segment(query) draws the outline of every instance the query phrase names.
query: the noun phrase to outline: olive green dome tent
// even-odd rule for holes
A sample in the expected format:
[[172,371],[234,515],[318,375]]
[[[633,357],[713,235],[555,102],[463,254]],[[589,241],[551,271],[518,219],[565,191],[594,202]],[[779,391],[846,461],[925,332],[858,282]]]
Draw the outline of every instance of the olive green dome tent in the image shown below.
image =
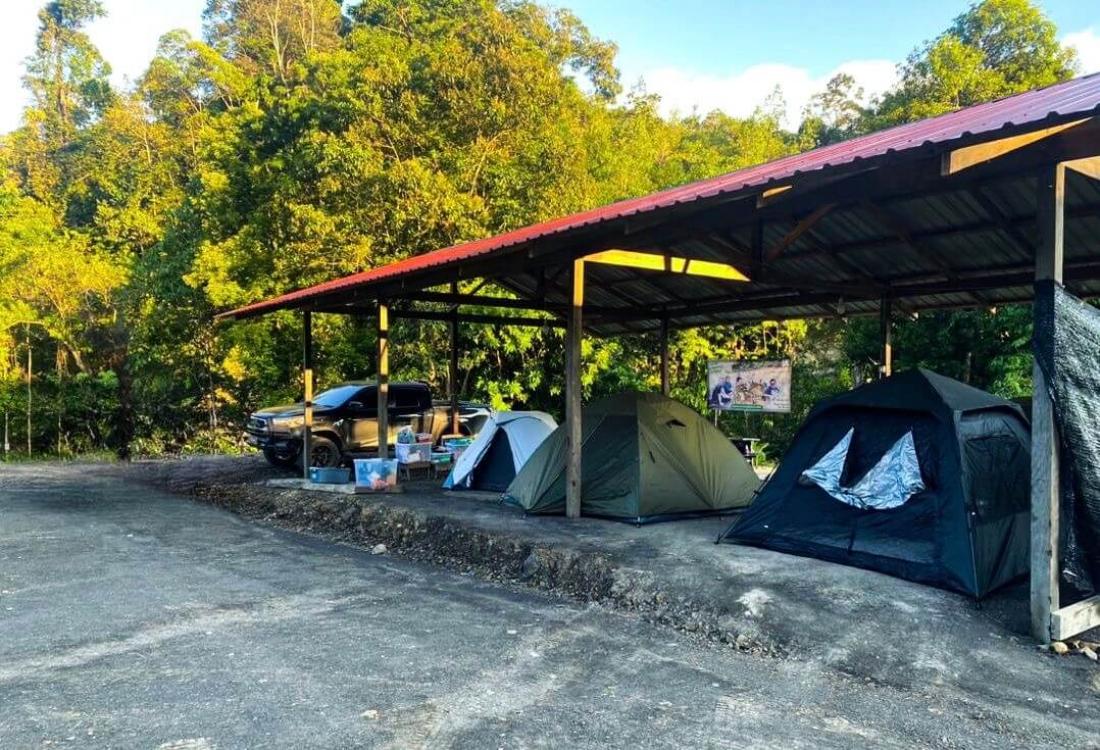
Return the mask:
[[[760,482],[744,457],[718,429],[685,404],[655,393],[626,392],[589,404],[582,411],[582,514],[639,523],[685,516],[720,513],[747,507]],[[536,514],[561,514],[565,512],[566,431],[563,425],[546,438],[512,481],[504,500]]]

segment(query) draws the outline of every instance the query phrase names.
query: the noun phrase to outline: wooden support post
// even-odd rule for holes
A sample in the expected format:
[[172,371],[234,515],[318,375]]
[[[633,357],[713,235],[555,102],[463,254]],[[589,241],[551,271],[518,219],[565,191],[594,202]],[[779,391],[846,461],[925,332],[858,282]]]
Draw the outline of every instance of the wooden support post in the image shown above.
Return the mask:
[[[1060,508],[1059,475],[1059,450],[1052,403],[1042,370],[1037,361],[1033,367],[1032,435],[1031,460],[1031,535],[1030,544],[1031,564],[1030,587],[1032,631],[1035,638],[1044,644],[1052,640],[1052,615],[1059,610],[1059,512]],[[1055,163],[1039,172],[1037,201],[1040,241],[1036,257],[1036,280],[1062,281],[1063,260],[1065,165]],[[1037,319],[1033,336],[1053,336],[1053,331],[1040,329]]]
[[572,291],[571,304],[566,332],[565,397],[566,403],[565,416],[567,429],[566,454],[566,514],[568,518],[578,518],[581,514],[582,478],[582,457],[581,453],[583,436],[581,412],[582,408],[581,361],[583,326],[582,314],[584,291],[584,260],[575,260],[572,267],[571,282]]
[[670,373],[669,350],[669,322],[667,318],[661,319],[660,336],[660,370],[661,392],[664,396],[669,396],[670,392]]
[[881,357],[880,378],[886,378],[891,376],[892,372],[892,303],[890,297],[882,296],[880,306]]
[[457,307],[450,321],[450,344],[448,374],[450,406],[451,413],[449,430],[451,434],[458,434],[460,429],[459,408],[459,369],[458,365],[459,359],[458,345],[459,341],[459,324]]
[[377,333],[378,354],[377,391],[378,457],[384,459],[389,458],[389,314],[388,305],[380,300],[378,304]]
[[303,313],[303,360],[304,410],[302,433],[302,446],[301,450],[303,471],[303,477],[308,480],[311,461],[311,440],[313,421],[313,393],[314,363],[312,333],[312,312],[306,309]]

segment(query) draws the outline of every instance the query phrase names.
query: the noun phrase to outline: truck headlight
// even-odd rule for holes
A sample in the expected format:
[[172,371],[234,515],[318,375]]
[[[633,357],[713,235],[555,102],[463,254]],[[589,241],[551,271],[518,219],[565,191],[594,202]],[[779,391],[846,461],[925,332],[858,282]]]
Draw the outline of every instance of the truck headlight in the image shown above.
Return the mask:
[[292,432],[301,428],[304,424],[304,416],[294,416],[292,417],[276,418],[272,420],[272,430],[280,432]]

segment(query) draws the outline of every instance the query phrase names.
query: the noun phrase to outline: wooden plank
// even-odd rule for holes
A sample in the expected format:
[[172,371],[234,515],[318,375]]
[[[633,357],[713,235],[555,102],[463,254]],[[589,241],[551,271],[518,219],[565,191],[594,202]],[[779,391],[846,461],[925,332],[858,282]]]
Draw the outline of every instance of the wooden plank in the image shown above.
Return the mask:
[[411,302],[437,303],[449,305],[491,307],[522,310],[565,312],[568,306],[564,304],[549,304],[541,301],[509,298],[494,296],[484,296],[473,294],[460,294],[456,292],[441,292],[421,291],[391,296],[391,302],[401,299]]
[[764,262],[771,262],[775,260],[804,234],[811,229],[834,209],[837,204],[833,203],[827,203],[820,206],[801,220],[777,243],[766,250],[764,254]]
[[603,250],[583,257],[585,262],[643,270],[712,278],[731,281],[744,282],[750,280],[740,270],[730,264],[701,259],[673,256],[666,254],[619,249]]
[[[458,349],[459,333],[459,322],[457,308],[452,313],[452,318],[449,325],[449,351],[448,374],[448,384],[451,414],[449,432],[453,434],[459,434],[459,396],[458,375],[459,353]],[[451,283],[451,294],[457,294],[457,283]]]
[[388,412],[389,396],[389,311],[387,303],[379,302],[377,308],[378,312],[377,325],[378,364],[377,385],[378,454],[380,458],[388,458],[389,454],[388,438],[389,432],[389,416]]
[[981,186],[976,186],[969,191],[972,196],[979,204],[987,214],[1005,233],[1025,256],[1030,256],[1034,254],[1035,246],[1020,226],[1011,222],[1009,218],[1001,208],[986,194]]
[[667,397],[670,393],[670,373],[669,350],[669,322],[667,318],[662,318],[660,324],[660,371],[661,393]]
[[792,189],[793,185],[787,184],[765,189],[757,199],[756,207],[759,209],[769,204],[770,201]]
[[1052,613],[1051,636],[1054,640],[1064,640],[1096,627],[1100,626],[1100,595],[1098,595],[1058,610]]
[[566,514],[568,518],[579,518],[581,513],[582,471],[582,399],[581,384],[583,321],[582,314],[584,295],[584,260],[576,260],[573,264],[571,280],[571,306],[566,333],[565,411],[567,431],[566,446]]
[[1100,180],[1100,155],[1091,157],[1073,160],[1065,162],[1065,166],[1069,169],[1096,180]]
[[[1052,615],[1059,610],[1059,527],[1060,497],[1059,450],[1052,403],[1042,370],[1037,361],[1033,366],[1033,381],[1031,471],[1031,554],[1030,601],[1032,633],[1040,642],[1049,643],[1052,638]],[[1040,172],[1037,187],[1038,218],[1041,240],[1036,257],[1036,280],[1062,281],[1063,259],[1065,167],[1057,163]],[[1052,336],[1053,332],[1040,326],[1037,319],[1034,336]]]
[[563,328],[566,324],[562,321],[548,318],[491,315],[487,314],[474,314],[456,313],[437,310],[423,310],[391,309],[390,316],[395,319],[403,319],[435,321],[448,323],[457,317],[460,323],[495,325],[510,325],[536,327]]
[[311,461],[311,441],[313,421],[313,391],[314,363],[312,333],[312,312],[308,309],[303,311],[303,360],[304,408],[301,451],[302,457],[303,477],[308,480]]
[[945,177],[956,174],[966,169],[992,160],[1023,148],[1027,146],[1088,122],[1092,118],[1084,118],[1078,120],[1018,135],[956,149],[942,155],[941,175]]

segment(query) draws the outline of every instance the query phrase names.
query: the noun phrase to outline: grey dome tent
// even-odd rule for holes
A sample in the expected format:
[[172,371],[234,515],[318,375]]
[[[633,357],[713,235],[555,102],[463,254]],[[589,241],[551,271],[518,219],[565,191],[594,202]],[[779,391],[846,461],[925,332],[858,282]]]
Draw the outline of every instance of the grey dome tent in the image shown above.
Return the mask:
[[980,597],[1028,572],[1030,465],[1030,428],[1019,405],[926,370],[911,370],[856,389],[816,405],[771,479],[765,484],[752,506],[722,535],[720,539],[854,565]]
[[[712,514],[743,508],[750,502],[759,482],[751,466],[723,434],[690,407],[656,393],[625,392],[590,404],[582,410],[582,514],[639,523],[692,515]],[[535,452],[506,491],[504,500],[535,514],[562,514],[565,510],[566,432],[561,426]]]
[[553,432],[557,425],[552,416],[543,412],[531,411],[495,412],[486,422],[472,443],[461,455],[444,483],[444,488],[458,490],[465,489],[502,492],[507,488],[518,472],[542,442]]

